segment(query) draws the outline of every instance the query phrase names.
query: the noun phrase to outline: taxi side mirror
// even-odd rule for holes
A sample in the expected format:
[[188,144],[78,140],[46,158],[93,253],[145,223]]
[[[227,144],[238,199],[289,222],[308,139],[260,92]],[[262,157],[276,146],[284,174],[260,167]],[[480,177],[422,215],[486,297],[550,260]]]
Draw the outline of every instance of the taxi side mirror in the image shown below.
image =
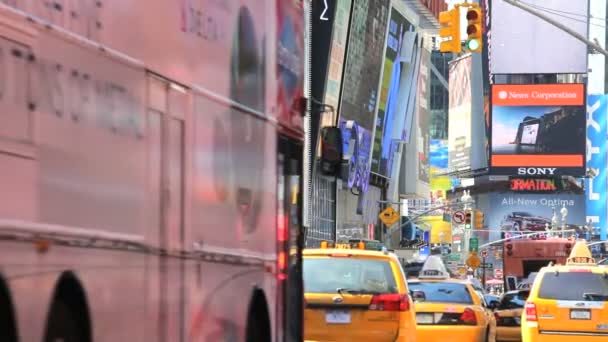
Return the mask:
[[425,293],[422,291],[413,291],[412,293],[412,297],[414,302],[424,302],[426,299]]

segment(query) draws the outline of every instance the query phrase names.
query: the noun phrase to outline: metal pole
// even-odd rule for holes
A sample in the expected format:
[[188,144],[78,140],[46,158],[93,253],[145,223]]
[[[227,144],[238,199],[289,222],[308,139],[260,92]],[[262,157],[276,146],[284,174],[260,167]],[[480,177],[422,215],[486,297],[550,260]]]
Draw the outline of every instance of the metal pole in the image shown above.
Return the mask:
[[515,0],[502,0],[511,5],[519,8],[549,23],[567,33],[591,47],[603,55],[608,56],[608,51],[603,48],[599,45],[589,40],[585,37],[572,30],[566,26],[562,24],[547,16],[541,12],[534,9],[529,6],[524,4],[519,1]]
[[486,259],[484,256],[482,259],[482,269],[483,267],[482,276],[482,284],[485,291],[486,285],[486,269],[485,265],[486,263]]

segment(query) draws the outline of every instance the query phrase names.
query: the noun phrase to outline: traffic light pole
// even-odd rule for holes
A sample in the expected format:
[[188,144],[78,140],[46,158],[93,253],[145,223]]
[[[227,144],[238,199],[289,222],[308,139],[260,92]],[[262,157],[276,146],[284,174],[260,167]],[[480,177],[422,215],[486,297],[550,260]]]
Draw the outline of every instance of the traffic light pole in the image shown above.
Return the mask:
[[549,23],[567,33],[591,47],[603,55],[608,56],[608,51],[603,48],[599,45],[595,43],[564,25],[551,18],[529,6],[517,0],[502,0],[511,5],[519,8]]

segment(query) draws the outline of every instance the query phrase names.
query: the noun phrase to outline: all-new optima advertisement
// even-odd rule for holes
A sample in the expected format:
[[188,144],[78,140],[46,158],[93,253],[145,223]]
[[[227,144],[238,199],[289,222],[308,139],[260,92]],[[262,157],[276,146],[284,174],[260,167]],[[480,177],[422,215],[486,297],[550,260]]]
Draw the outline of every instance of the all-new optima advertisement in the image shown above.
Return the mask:
[[585,188],[586,192],[587,222],[591,221],[594,227],[599,228],[600,236],[600,240],[606,240],[607,236],[607,211],[606,206],[607,176],[606,172],[607,162],[606,148],[607,138],[607,122],[608,108],[606,95],[588,95],[587,120],[587,167],[594,171],[595,177],[586,179]]
[[491,154],[490,165],[492,174],[528,176],[551,176],[560,175],[581,176],[585,174],[586,123],[585,112],[585,90],[583,84],[539,84],[517,85],[492,85],[491,142]]
[[[552,226],[552,220],[555,215],[559,229],[563,226],[567,229],[575,229],[577,234],[581,234],[580,226],[585,225],[585,194],[529,194],[507,193],[496,193],[490,195],[490,211],[485,213],[485,220],[492,231],[489,235],[490,241],[500,239],[502,232],[509,232],[514,236],[523,231],[545,231],[547,225]],[[562,208],[567,208],[567,214],[563,222]]]

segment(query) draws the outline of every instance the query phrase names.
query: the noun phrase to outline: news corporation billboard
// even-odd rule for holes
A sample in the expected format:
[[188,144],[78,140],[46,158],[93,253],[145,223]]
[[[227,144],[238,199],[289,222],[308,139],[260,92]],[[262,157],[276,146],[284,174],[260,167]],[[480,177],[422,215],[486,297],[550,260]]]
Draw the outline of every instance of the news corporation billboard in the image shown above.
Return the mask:
[[492,85],[490,169],[492,174],[514,176],[556,176],[560,175],[581,176],[585,175],[586,124],[585,89],[583,84],[505,84],[507,85]]

